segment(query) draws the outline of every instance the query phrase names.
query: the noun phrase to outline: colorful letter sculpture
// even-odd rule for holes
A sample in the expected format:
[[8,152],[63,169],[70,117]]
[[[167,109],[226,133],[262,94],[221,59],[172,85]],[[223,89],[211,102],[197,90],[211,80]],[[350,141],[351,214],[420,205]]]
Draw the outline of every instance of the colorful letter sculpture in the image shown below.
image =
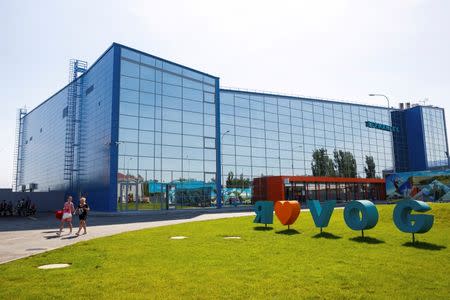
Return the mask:
[[[362,231],[368,229],[375,227],[378,221],[378,211],[375,205],[371,201],[365,200],[355,200],[357,201],[352,201],[347,204],[344,209],[344,219],[347,226],[353,230],[360,230]],[[359,217],[361,212],[361,218]]]
[[254,206],[255,210],[256,216],[253,222],[255,223],[259,223],[267,225],[268,224],[273,224],[273,215],[274,205],[273,201],[257,201]]
[[393,213],[393,219],[395,224],[400,231],[408,233],[424,233],[428,231],[432,228],[434,219],[434,215],[420,214],[411,215],[412,210],[419,212],[425,212],[431,210],[430,206],[424,202],[415,200],[403,200],[397,203]]
[[319,201],[317,200],[307,200],[307,205],[310,210],[313,219],[316,226],[316,227],[320,227],[322,229],[323,227],[327,227],[335,206],[336,206],[336,201],[334,200],[327,201],[325,202],[321,205]]
[[298,201],[277,201],[275,204],[275,213],[280,222],[284,225],[288,225],[288,226],[294,223],[297,219],[300,213],[300,205]]

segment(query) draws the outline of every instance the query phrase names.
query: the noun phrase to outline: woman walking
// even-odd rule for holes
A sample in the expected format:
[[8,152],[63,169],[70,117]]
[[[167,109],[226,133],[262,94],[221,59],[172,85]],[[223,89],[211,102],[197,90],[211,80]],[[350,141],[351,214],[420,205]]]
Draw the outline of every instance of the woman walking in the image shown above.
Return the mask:
[[57,235],[60,236],[66,222],[67,224],[68,222],[70,230],[69,235],[72,233],[72,216],[75,210],[72,201],[72,196],[68,196],[63,208],[63,215],[61,221],[59,232],[58,231]]
[[84,228],[84,233],[82,234],[87,234],[86,227],[86,222],[88,211],[90,210],[85,197],[81,197],[83,198],[80,198],[80,203],[77,208],[77,210],[79,217],[79,229],[77,233],[76,232],[77,237],[80,233],[82,228],[83,230]]

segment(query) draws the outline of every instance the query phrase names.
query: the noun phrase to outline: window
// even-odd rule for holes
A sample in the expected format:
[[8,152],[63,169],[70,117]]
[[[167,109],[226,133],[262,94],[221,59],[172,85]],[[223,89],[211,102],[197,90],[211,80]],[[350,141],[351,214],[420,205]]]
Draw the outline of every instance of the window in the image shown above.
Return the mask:
[[215,103],[215,98],[213,93],[205,92],[204,93],[204,101],[207,102],[211,103]]
[[86,91],[86,96],[93,91],[94,87],[94,85],[91,85]]
[[68,116],[68,106],[66,106],[63,110],[62,118],[64,118]]
[[204,140],[204,148],[215,149],[215,139],[211,138],[209,138],[205,137]]
[[140,59],[140,55],[139,54],[135,52],[125,48],[121,48],[121,56],[123,57],[137,61],[141,60]]
[[139,65],[135,63],[130,62],[125,60],[122,60],[121,63],[121,73],[122,75],[126,75],[132,77],[139,77]]

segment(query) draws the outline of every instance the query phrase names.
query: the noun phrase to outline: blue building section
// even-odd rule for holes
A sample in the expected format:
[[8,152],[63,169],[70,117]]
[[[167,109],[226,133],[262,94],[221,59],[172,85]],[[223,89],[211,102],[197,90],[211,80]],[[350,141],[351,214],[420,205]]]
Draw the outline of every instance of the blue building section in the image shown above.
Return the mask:
[[355,158],[359,177],[364,177],[365,155],[374,157],[377,175],[393,172],[394,164],[397,172],[448,167],[448,149],[443,108],[418,106],[405,109],[395,109],[319,99],[225,89],[221,89],[218,77],[119,44],[113,43],[90,68],[81,68],[70,83],[27,114],[20,114],[19,121],[15,190],[62,191],[75,196],[86,196],[92,209],[99,211],[184,208],[228,205],[248,202],[251,196],[251,182],[253,178],[270,175],[311,175],[311,154],[315,149],[324,148],[331,154],[334,149],[352,152]]
[[[109,150],[111,143],[111,112],[113,104],[112,98],[113,84],[114,47],[110,47],[89,70],[76,80],[83,80],[86,89],[77,92],[82,93],[83,105],[79,107],[82,116],[80,120],[76,120],[77,124],[76,137],[80,132],[80,139],[74,137],[80,149],[75,153],[74,180],[75,184],[71,185],[69,181],[64,179],[65,146],[68,93],[68,85],[30,112],[24,118],[23,147],[21,163],[23,171],[20,175],[18,184],[19,190],[21,186],[37,185],[36,191],[65,191],[69,194],[77,195],[82,194],[89,197],[92,208],[96,210],[107,211],[115,210],[115,206],[110,203],[114,193],[111,187],[114,183],[110,176],[111,156]],[[60,199],[63,204],[64,199]]]
[[407,131],[408,148],[409,170],[414,171],[423,170],[427,169],[427,163],[425,153],[425,148],[423,126],[422,112],[421,107],[415,107],[410,109],[405,112],[405,117],[408,130]]
[[415,106],[411,108],[396,110],[392,111],[392,124],[400,129],[393,133],[395,159],[397,172],[419,171],[438,168],[444,168],[449,167],[447,134],[446,130],[444,112],[443,108],[425,106]]
[[404,172],[409,170],[409,157],[408,148],[406,119],[404,116],[404,110],[396,110],[391,112],[391,119],[393,126],[396,126],[400,130],[393,132],[394,153],[395,161],[395,168],[397,172]]

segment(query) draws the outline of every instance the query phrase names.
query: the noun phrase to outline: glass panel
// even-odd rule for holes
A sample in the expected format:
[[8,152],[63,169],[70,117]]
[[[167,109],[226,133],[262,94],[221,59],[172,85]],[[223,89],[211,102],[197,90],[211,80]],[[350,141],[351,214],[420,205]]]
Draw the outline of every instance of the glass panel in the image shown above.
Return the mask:
[[192,147],[197,147],[201,148],[203,144],[203,137],[193,136],[184,135],[183,138],[183,146]]
[[125,60],[121,60],[121,73],[122,75],[126,75],[132,77],[139,77],[139,65],[135,63],[130,62]]

